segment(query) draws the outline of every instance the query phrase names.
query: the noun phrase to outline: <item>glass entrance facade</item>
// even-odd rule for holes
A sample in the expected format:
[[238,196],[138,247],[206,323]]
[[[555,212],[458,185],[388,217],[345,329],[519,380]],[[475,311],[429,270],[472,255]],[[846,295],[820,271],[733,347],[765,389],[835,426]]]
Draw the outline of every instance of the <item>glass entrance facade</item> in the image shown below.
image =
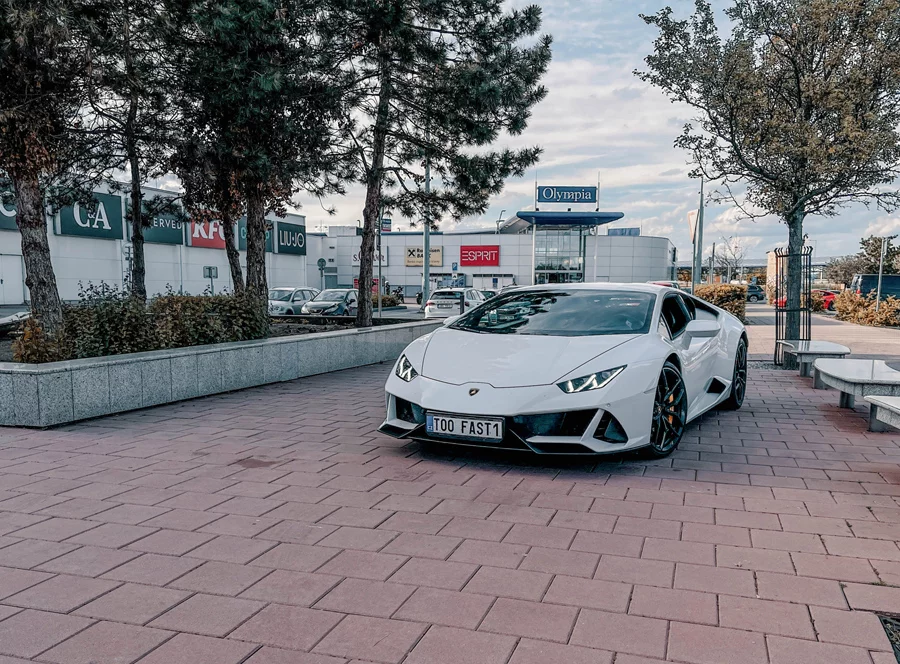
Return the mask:
[[573,228],[545,227],[538,225],[531,228],[537,230],[534,239],[535,284],[560,283],[575,283],[584,281],[585,252],[586,240],[589,229],[581,226]]

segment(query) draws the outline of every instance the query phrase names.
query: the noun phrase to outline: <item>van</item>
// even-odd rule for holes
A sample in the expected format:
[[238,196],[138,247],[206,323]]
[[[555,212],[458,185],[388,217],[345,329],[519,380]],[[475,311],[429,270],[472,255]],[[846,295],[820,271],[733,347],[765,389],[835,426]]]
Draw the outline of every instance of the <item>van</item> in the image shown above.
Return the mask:
[[[856,274],[853,278],[850,285],[850,290],[860,295],[865,296],[871,295],[874,298],[878,288],[878,274]],[[882,275],[881,298],[883,299],[889,296],[900,298],[900,275]]]

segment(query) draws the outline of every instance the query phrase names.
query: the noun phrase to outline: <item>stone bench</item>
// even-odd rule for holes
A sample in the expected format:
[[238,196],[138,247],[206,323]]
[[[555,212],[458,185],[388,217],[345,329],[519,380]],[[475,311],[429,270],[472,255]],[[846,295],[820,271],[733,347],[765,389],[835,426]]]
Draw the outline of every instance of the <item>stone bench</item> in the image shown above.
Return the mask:
[[[797,340],[788,340],[777,342],[784,346],[784,352],[797,357],[801,376],[810,377],[812,367],[817,359],[842,359],[851,352],[848,347],[835,343],[827,341]],[[822,389],[822,384],[814,384],[815,389]]]
[[880,360],[842,359],[817,359],[815,363],[815,369],[818,377],[822,384],[836,389],[841,392],[839,406],[845,408],[853,408],[855,404],[855,397],[882,396],[900,396],[900,362],[887,362]]
[[865,399],[870,405],[869,424],[869,431],[878,432],[884,432],[893,431],[900,428],[900,397],[867,396]]

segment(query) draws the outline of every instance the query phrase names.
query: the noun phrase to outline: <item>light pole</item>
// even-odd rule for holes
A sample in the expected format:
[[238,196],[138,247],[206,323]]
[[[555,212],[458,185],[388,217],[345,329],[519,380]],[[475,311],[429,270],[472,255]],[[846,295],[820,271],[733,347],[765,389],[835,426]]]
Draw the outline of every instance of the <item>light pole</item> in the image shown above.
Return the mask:
[[694,252],[692,270],[692,293],[695,287],[701,283],[702,269],[703,224],[704,216],[704,181],[701,177],[700,202],[696,223],[696,227],[694,235]]
[[430,283],[430,203],[428,199],[430,192],[431,181],[430,168],[430,158],[426,156],[425,168],[426,219],[424,220],[423,237],[423,284],[421,310],[424,312],[429,295]]
[[506,210],[502,209],[500,213],[496,222],[497,226],[497,230],[496,233],[499,234],[500,223],[501,224],[503,220],[503,214],[504,214]]
[[886,253],[886,238],[882,237],[881,249],[879,263],[879,269],[876,299],[876,312],[878,312],[880,304],[880,299],[882,283],[884,257]]

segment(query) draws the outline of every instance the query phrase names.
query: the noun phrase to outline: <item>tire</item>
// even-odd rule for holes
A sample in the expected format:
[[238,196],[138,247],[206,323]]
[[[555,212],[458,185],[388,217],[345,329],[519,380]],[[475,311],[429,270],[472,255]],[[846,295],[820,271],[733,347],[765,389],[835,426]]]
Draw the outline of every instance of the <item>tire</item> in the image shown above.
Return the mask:
[[719,408],[725,410],[736,410],[741,408],[746,394],[747,376],[747,345],[745,339],[742,337],[739,342],[738,347],[736,351],[734,371],[732,381],[732,387],[728,397],[720,404]]
[[294,313],[292,309],[288,309],[285,313],[284,315],[294,316]]
[[759,301],[759,298],[755,295],[751,295],[750,297],[749,295],[748,301],[752,303],[755,303]]
[[660,374],[651,416],[650,445],[644,449],[649,457],[657,459],[670,455],[678,446],[683,436],[687,421],[687,394],[680,370],[673,362],[666,361]]
[[834,303],[835,302],[831,301],[828,306],[827,309],[829,311],[834,311],[835,307],[834,308]]

